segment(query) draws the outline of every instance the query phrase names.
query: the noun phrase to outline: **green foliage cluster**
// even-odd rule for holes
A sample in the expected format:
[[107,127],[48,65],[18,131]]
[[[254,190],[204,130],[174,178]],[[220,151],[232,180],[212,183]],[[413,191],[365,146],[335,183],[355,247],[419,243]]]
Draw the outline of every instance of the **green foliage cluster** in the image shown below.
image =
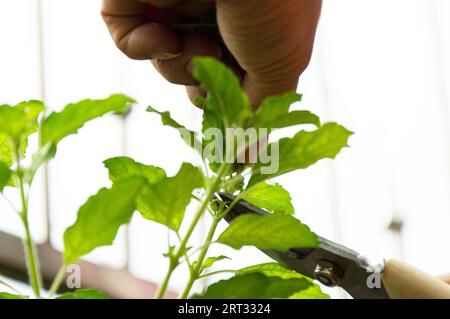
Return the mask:
[[[189,268],[189,277],[180,298],[190,297],[193,284],[199,279],[225,272],[233,273],[232,277],[213,284],[194,298],[328,298],[313,281],[276,263],[258,265],[243,269],[211,271],[212,266],[229,257],[208,255],[211,244],[227,245],[235,249],[245,246],[286,251],[292,248],[312,248],[318,245],[317,237],[310,229],[293,216],[294,210],[289,193],[280,184],[267,182],[272,178],[300,169],[304,169],[322,159],[333,158],[346,146],[351,132],[336,123],[321,124],[317,116],[308,111],[291,110],[291,105],[301,100],[301,95],[290,93],[266,99],[256,113],[252,111],[248,98],[242,90],[238,78],[225,65],[211,58],[198,58],[194,60],[195,67],[194,76],[208,94],[201,101],[204,106],[202,132],[188,131],[183,125],[172,119],[170,113],[148,108],[148,112],[161,117],[163,124],[188,133],[188,144],[206,147],[216,142],[203,134],[210,128],[218,128],[225,134],[224,145],[237,138],[226,128],[266,128],[270,131],[292,126],[301,126],[301,130],[291,138],[286,138],[264,145],[268,149],[279,148],[279,170],[267,175],[262,170],[263,162],[236,163],[238,152],[233,148],[224,155],[227,160],[217,164],[209,155],[200,154],[205,165],[201,168],[185,162],[174,176],[168,176],[163,168],[138,162],[128,157],[116,157],[105,160],[104,165],[108,171],[111,185],[98,191],[80,207],[76,221],[64,232],[64,252],[63,265],[51,288],[49,297],[53,297],[58,290],[68,266],[99,247],[112,244],[120,227],[128,223],[137,211],[144,218],[163,225],[176,235],[180,242],[170,246],[165,256],[169,262],[167,273],[156,297],[163,299],[173,272],[183,264]],[[36,298],[41,296],[41,278],[28,223],[28,202],[29,190],[38,169],[56,156],[58,144],[66,137],[75,133],[89,121],[109,113],[127,113],[135,100],[123,95],[115,95],[103,100],[86,100],[66,106],[61,112],[47,112],[43,103],[38,101],[23,102],[15,106],[0,105],[0,192],[7,187],[16,188],[22,207],[16,211],[23,222],[25,233],[25,247],[31,284]],[[217,226],[241,198],[272,213],[266,216],[244,215],[237,217],[226,230],[217,235]],[[209,213],[212,220],[202,245],[194,249],[189,246],[191,237],[198,229],[200,218]],[[29,135],[39,133],[40,148],[34,153],[28,166],[23,166]],[[103,293],[90,289],[81,289],[58,298],[107,298]],[[237,199],[227,205],[217,199],[216,194],[221,191],[235,194]],[[190,219],[186,218],[186,208],[193,201],[198,201],[197,209]],[[13,294],[1,293],[0,298],[28,298],[19,293]],[[179,230],[184,222],[187,226],[185,233]],[[302,128],[306,124],[315,129],[309,131]]]

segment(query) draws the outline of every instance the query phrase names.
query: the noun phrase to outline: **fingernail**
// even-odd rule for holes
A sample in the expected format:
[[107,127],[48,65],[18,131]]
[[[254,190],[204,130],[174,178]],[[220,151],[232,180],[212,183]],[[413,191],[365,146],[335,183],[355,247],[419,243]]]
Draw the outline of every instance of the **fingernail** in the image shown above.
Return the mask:
[[177,57],[181,55],[181,53],[175,54],[163,52],[160,52],[152,54],[150,58],[153,59],[164,60],[171,59]]

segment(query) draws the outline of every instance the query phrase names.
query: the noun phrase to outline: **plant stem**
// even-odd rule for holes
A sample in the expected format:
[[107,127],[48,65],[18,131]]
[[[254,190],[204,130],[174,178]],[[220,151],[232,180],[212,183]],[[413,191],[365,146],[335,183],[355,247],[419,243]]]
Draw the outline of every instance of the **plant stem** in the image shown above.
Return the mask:
[[168,271],[166,274],[164,279],[157,292],[155,296],[156,299],[163,299],[168,286],[168,284],[173,273],[176,268],[176,267],[171,261],[170,264]]
[[60,268],[50,288],[49,294],[49,298],[52,298],[57,292],[65,276],[67,268],[67,265],[64,263]]
[[[193,268],[192,265],[190,261],[189,254],[188,256],[186,249],[183,254],[185,260],[188,266],[190,272],[192,272]],[[180,236],[178,231],[177,230],[176,234],[180,242],[182,241],[181,236]]]
[[214,217],[213,222],[209,231],[207,237],[198,257],[196,267],[190,273],[190,277],[188,282],[183,292],[179,298],[181,299],[185,299],[187,298],[192,287],[196,280],[216,273],[220,273],[220,271],[201,276],[200,271],[203,266],[204,261],[208,251],[211,244],[216,230],[219,223],[232,209],[238,202],[251,188],[245,190],[238,195],[222,213]]
[[41,277],[40,277],[38,260],[34,244],[32,240],[29,226],[28,215],[28,200],[25,194],[23,179],[23,175],[21,171],[20,150],[20,145],[15,145],[15,149],[17,164],[17,173],[19,184],[20,197],[21,199],[22,210],[19,214],[23,223],[25,232],[24,247],[25,254],[27,267],[29,276],[29,280],[36,298],[40,298],[41,281]]
[[190,275],[189,280],[183,292],[179,298],[181,299],[185,299],[187,298],[192,287],[194,283],[198,278],[200,274],[200,271],[203,266],[204,261],[211,243],[218,225],[220,221],[220,218],[214,218],[213,222],[211,226],[202,249],[197,260],[197,263]]
[[185,236],[182,241],[175,257],[180,258],[184,252],[185,247],[200,219],[204,212],[207,208],[219,185],[221,181],[221,178],[227,168],[227,164],[222,164],[216,177],[212,185],[208,189],[205,198],[197,212]]
[[223,163],[220,167],[216,177],[215,177],[214,181],[208,188],[204,199],[196,213],[176,253],[173,257],[175,264],[172,262],[167,272],[163,282],[161,286],[156,295],[156,298],[161,299],[165,294],[171,275],[178,265],[178,261],[182,256],[185,252],[186,246],[200,219],[207,208],[221,182],[222,177],[228,167],[227,163]]
[[32,241],[27,219],[26,217],[22,219],[25,230],[25,235],[24,244],[26,260],[29,276],[30,283],[33,289],[36,298],[40,298],[40,291],[41,283],[38,264],[37,261],[37,256],[34,244]]
[[[216,230],[219,223],[223,217],[225,217],[238,202],[245,193],[247,191],[244,191],[236,197],[230,205],[225,209],[223,213],[219,214],[215,217],[214,216],[213,222],[209,231],[207,237],[198,257],[196,267],[191,271],[189,280],[183,292],[179,298],[182,299],[186,299],[188,296],[193,285],[197,279],[207,276],[201,276],[200,271],[202,268],[208,251],[213,239]],[[213,273],[206,275],[208,276],[214,274]],[[219,273],[221,271],[216,272],[214,273]]]

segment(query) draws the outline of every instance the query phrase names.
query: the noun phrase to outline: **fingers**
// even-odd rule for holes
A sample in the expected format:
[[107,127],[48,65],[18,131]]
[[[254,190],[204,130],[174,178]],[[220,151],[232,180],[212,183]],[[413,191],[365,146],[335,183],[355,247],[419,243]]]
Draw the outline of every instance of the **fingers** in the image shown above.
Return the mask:
[[321,7],[321,0],[285,0],[281,1],[261,0],[217,0],[217,19],[224,42],[244,70],[248,73],[248,77],[244,82],[244,87],[250,96],[254,107],[258,106],[260,101],[267,96],[281,94],[289,90],[295,90],[300,75],[308,65],[313,47],[313,42]]
[[181,42],[182,51],[180,55],[171,59],[154,59],[152,62],[156,69],[160,72],[162,76],[170,82],[176,84],[191,86],[195,85],[196,83],[192,76],[192,68],[191,61],[194,56],[211,56],[220,59],[221,53],[219,46],[210,38],[200,34],[191,34],[183,38]]
[[203,108],[203,106],[200,102],[199,104],[198,98],[204,98],[206,95],[205,91],[199,86],[197,85],[192,85],[190,86],[186,86],[186,90],[188,97],[194,106],[198,107],[199,108]]
[[128,56],[133,59],[143,60],[148,59],[169,59],[178,56],[181,50],[181,42],[177,34],[173,32],[170,28],[162,24],[150,23],[146,23],[135,28],[123,37],[119,36],[116,42],[118,48]]
[[102,15],[105,22],[117,47],[129,57],[133,59],[167,59],[172,58],[180,54],[182,47],[181,41],[177,34],[167,26],[163,24],[148,22],[148,5],[137,1],[119,0],[103,0],[102,11]]
[[[162,23],[149,22],[149,4],[161,7],[167,7],[179,4],[184,5],[190,1],[147,0],[142,2],[127,0],[103,0],[102,15],[118,48],[131,58],[136,59],[150,59],[158,71],[170,82],[175,84],[190,85],[196,84],[189,71],[189,64],[194,56],[209,56],[220,58],[221,53],[219,47],[211,38],[198,34],[191,34],[182,39],[168,26]],[[177,19],[175,11],[154,8],[158,11],[157,17],[170,20]]]

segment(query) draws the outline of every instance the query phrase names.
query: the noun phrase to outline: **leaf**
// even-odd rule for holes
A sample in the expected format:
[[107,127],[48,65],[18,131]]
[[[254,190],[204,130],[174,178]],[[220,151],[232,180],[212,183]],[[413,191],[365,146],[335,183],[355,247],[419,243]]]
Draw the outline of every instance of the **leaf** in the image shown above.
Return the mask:
[[148,105],[147,112],[152,112],[160,115],[161,119],[163,125],[169,126],[175,128],[183,139],[186,144],[191,147],[197,149],[198,146],[201,146],[201,142],[197,138],[197,133],[193,131],[189,130],[184,126],[180,124],[172,118],[170,112],[166,111],[167,112],[161,112],[155,109]]
[[[202,145],[203,149],[202,156],[208,160],[211,170],[217,173],[218,170],[221,164],[224,160],[226,154],[222,154],[225,146],[225,133],[224,135],[225,128],[220,117],[213,112],[204,109],[203,115],[202,130],[203,136]],[[222,141],[217,135],[217,133],[220,133],[222,137]],[[215,151],[208,151],[209,147],[210,148]]]
[[24,111],[13,107],[8,105],[0,105],[0,132],[5,134],[9,136],[15,143],[19,143],[21,135],[26,129],[28,124],[26,115]]
[[203,187],[204,183],[203,176],[200,169],[188,163],[184,163],[176,176],[166,178],[155,184],[145,186],[142,191],[137,200],[137,208],[144,218],[163,224],[173,230],[177,231],[181,225],[184,217],[185,210],[191,199],[191,195],[194,189]]
[[301,110],[296,110],[288,113],[284,115],[276,117],[272,121],[265,123],[263,127],[274,129],[283,128],[303,124],[312,124],[320,128],[320,121],[318,117],[309,111]]
[[[13,140],[5,133],[0,133],[0,161],[4,162],[8,167],[11,167],[14,163],[14,159],[15,161],[13,154],[15,152],[13,149],[13,143],[12,145]],[[27,133],[23,133],[21,138],[20,149],[20,155],[22,159],[25,155],[26,150],[28,145],[28,140],[27,142],[28,137]]]
[[304,290],[302,290],[290,296],[289,299],[330,299],[330,296],[321,290],[319,285],[315,284],[311,286]]
[[41,166],[49,161],[55,157],[56,153],[56,145],[52,143],[48,143],[37,151],[33,156],[30,167],[25,171],[24,178],[24,183],[31,184],[33,180],[36,173]]
[[16,108],[24,112],[26,117],[26,118],[30,125],[36,126],[36,130],[37,128],[39,115],[45,110],[45,106],[43,102],[42,101],[34,100],[29,100],[31,101],[26,101],[22,102],[17,105],[16,104]]
[[26,299],[30,298],[28,296],[20,295],[13,294],[4,292],[0,292],[0,299]]
[[7,186],[11,178],[12,174],[12,172],[6,164],[1,161],[0,162],[0,193],[3,192],[4,187]]
[[230,259],[229,257],[222,255],[221,256],[215,257],[208,257],[203,264],[203,269],[206,269],[211,267],[217,262],[226,259]]
[[299,169],[304,169],[324,158],[335,158],[341,149],[348,146],[348,139],[353,133],[349,131],[342,126],[335,123],[327,123],[320,128],[311,132],[305,131],[301,131],[292,138],[283,138],[276,142],[269,145],[269,150],[274,151],[279,149],[279,157],[278,155],[279,165],[278,170],[267,172],[264,171],[266,165],[259,162],[254,165],[252,176],[247,186],[251,186],[268,179]]
[[288,113],[291,105],[302,100],[302,95],[298,94],[294,92],[290,92],[277,96],[271,96],[262,101],[260,108],[256,110],[254,118],[254,124],[261,124],[272,121],[275,118]]
[[267,276],[261,273],[249,273],[247,274],[239,275],[226,280],[222,280],[208,287],[207,291],[201,296],[196,296],[193,298],[202,299],[261,299],[282,298],[286,298],[298,291],[304,289],[305,285],[305,281],[297,278],[285,279]]
[[247,214],[237,217],[225,231],[220,236],[217,241],[227,245],[235,249],[239,249],[244,246],[254,246],[260,249],[274,249],[284,251],[294,248],[311,248],[318,247],[318,240],[316,236],[308,227],[292,216],[280,213],[276,213],[272,215],[265,215]]
[[238,270],[236,274],[244,274],[257,272],[262,273],[267,276],[275,277],[279,277],[284,279],[295,278],[301,278],[307,280],[308,282],[312,282],[311,279],[301,274],[291,270],[288,268],[278,263],[273,262],[269,263],[265,263],[251,266]]
[[136,176],[145,178],[149,184],[154,184],[160,181],[166,177],[165,171],[161,168],[154,166],[150,165],[146,165],[139,163],[128,157],[115,157],[104,161],[104,165],[109,171],[109,178],[113,183]]
[[290,214],[294,214],[294,209],[291,202],[291,197],[288,191],[285,190],[281,185],[277,183],[273,185],[266,183],[259,183],[243,196],[243,199],[258,207],[263,208],[271,212],[277,212]]
[[41,144],[44,145],[50,142],[57,143],[67,136],[72,134],[76,134],[79,129],[87,122],[111,112],[122,113],[126,112],[129,108],[129,104],[136,102],[128,96],[117,94],[101,100],[84,100],[77,103],[67,105],[61,112],[54,112],[47,118],[43,122],[41,136]]
[[63,294],[55,299],[109,299],[109,296],[102,292],[95,289],[78,289],[73,292],[71,292]]
[[[204,157],[209,161],[210,167],[214,172],[217,172],[220,164],[226,160],[224,156],[223,151],[227,142],[226,129],[231,128],[244,127],[252,115],[248,98],[241,88],[239,78],[226,65],[212,58],[202,57],[193,59],[194,67],[194,76],[201,84],[207,95],[204,101],[202,130],[204,137],[202,143]],[[220,134],[220,139],[216,136]]]
[[[193,74],[194,78],[199,81],[207,93],[207,97],[205,100],[204,110],[212,113],[223,121],[225,127],[241,127],[244,121],[251,116],[251,112],[249,100],[241,88],[240,82],[237,76],[224,64],[213,58],[205,57],[196,57],[193,61],[195,67]],[[210,114],[207,112],[204,114]]]
[[[201,270],[200,273],[204,270],[208,268],[210,268],[217,262],[226,259],[230,259],[229,257],[222,255],[221,256],[213,257],[208,257],[204,262]],[[194,262],[192,266],[195,268],[197,262]]]
[[118,230],[121,225],[128,223],[135,209],[135,201],[137,196],[145,183],[144,179],[136,177],[123,181],[114,184],[111,189],[102,189],[95,195],[89,198],[87,202],[79,209],[77,219],[75,223],[64,232],[64,259],[66,264],[71,264],[83,256],[100,246],[111,245],[116,236]]
[[[163,125],[166,125],[172,127],[176,129],[180,129],[181,128],[185,129],[185,126],[184,126],[180,124],[172,118],[170,112],[167,111],[163,112],[157,110],[150,106],[148,106],[147,111],[148,112],[156,113],[156,114],[160,115],[161,119]],[[193,134],[195,133],[193,132],[192,132]]]
[[320,286],[314,283],[313,280],[282,265],[278,263],[266,263],[245,268],[238,271],[236,275],[241,275],[251,273],[261,273],[269,277],[276,277],[284,279],[289,279],[296,278],[304,281],[304,285],[302,289],[289,296],[290,299],[329,299],[329,296],[321,291]]
[[14,107],[7,105],[0,105],[0,160],[4,162],[10,168],[13,164],[14,154],[13,146],[17,144],[20,148],[20,156],[24,157],[28,144],[28,137],[30,135],[38,130],[38,117],[45,108],[43,102],[33,100],[20,103]]
[[293,111],[289,112],[289,108],[293,103],[301,101],[301,95],[294,92],[290,92],[280,96],[270,97],[263,101],[260,108],[255,113],[254,122],[254,126],[258,128],[276,129],[302,124],[312,124],[318,127],[320,126],[320,120],[318,116],[308,111]]
[[11,142],[9,136],[5,133],[0,132],[0,161],[4,162],[8,167],[11,167],[13,163],[13,157],[12,152],[13,154]]

